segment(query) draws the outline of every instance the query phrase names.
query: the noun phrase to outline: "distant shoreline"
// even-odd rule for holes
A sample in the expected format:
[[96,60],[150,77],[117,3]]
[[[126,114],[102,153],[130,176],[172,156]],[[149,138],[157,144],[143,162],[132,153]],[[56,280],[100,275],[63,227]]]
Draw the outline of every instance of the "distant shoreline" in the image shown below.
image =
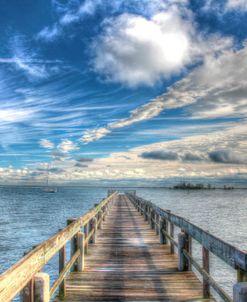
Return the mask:
[[[182,189],[169,186],[116,186],[96,185],[61,185],[51,184],[52,187],[57,186],[55,187],[62,188],[97,188],[116,189],[124,189],[135,188],[146,189],[144,188],[151,189],[165,189],[176,190],[193,191],[206,190],[210,191],[217,190],[231,191],[238,190],[247,190],[247,187],[235,187],[232,189],[224,189],[224,187],[220,187],[208,188],[206,187],[197,189],[185,188]],[[47,186],[45,185],[21,185],[15,184],[17,185],[8,184],[4,184],[6,185],[0,185],[0,188],[8,187],[9,188],[37,188],[44,188]]]

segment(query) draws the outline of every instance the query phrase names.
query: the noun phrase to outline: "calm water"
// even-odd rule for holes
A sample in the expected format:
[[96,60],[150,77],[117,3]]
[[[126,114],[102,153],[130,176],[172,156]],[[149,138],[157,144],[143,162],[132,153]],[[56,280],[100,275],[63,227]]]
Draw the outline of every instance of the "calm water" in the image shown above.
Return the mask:
[[[107,195],[107,189],[103,188],[60,188],[58,193],[52,194],[46,193],[37,188],[0,188],[0,207],[1,211],[0,228],[0,263],[2,272],[12,265],[28,250],[34,245],[38,244],[52,235],[60,228],[65,227],[67,218],[80,216],[94,206],[94,203],[98,202]],[[241,190],[225,191],[221,190],[203,191],[178,191],[156,188],[150,189],[138,188],[137,191],[140,196],[153,202],[162,207],[187,218],[192,222],[208,230],[215,235],[243,249],[247,249],[247,198],[246,196],[247,190]],[[230,268],[219,260],[211,256],[212,274],[217,281],[219,281],[226,290],[231,293],[233,284],[236,278],[234,270]],[[56,277],[57,265],[56,257],[46,268],[52,276],[52,281]],[[201,259],[201,251],[196,242],[193,242],[195,248],[193,251],[195,257],[200,261]]]

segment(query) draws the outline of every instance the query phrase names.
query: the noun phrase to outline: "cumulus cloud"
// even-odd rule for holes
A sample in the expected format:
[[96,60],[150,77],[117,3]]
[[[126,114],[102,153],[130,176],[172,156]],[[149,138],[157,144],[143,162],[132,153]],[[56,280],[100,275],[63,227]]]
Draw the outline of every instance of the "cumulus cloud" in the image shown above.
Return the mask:
[[73,151],[78,149],[78,146],[70,140],[68,139],[63,139],[61,143],[58,145],[58,149],[62,151],[63,152],[67,153],[68,152]]
[[236,164],[247,164],[247,157],[237,151],[231,150],[216,150],[209,153],[209,158],[213,161],[217,163]]
[[169,10],[155,15],[150,19],[141,16],[126,14],[121,15],[113,19],[108,20],[105,31],[99,40],[95,45],[95,58],[93,63],[95,70],[111,81],[123,83],[129,86],[136,86],[140,84],[145,84],[152,85],[162,77],[167,77],[182,70],[186,64],[190,63],[194,54],[191,38],[193,34],[193,28],[190,23],[182,18],[178,9],[173,7]]
[[46,139],[41,139],[39,142],[40,146],[47,149],[53,149],[55,147],[54,142],[53,144],[50,140]]
[[[247,179],[247,160],[246,156],[247,138],[247,125],[245,121],[241,125],[232,122],[224,131],[218,131],[196,135],[170,141],[165,141],[137,147],[124,152],[115,152],[104,158],[96,158],[91,162],[77,161],[67,158],[68,153],[53,154],[67,157],[65,161],[63,160],[49,164],[55,168],[64,169],[59,173],[51,172],[51,181],[60,181],[62,182],[74,180],[80,181],[89,180],[112,180],[129,179],[134,180],[139,179],[158,180],[164,181],[165,179],[183,177],[214,177],[216,178],[231,177],[235,179],[239,177]],[[42,165],[36,166],[29,166],[30,170],[23,170],[17,171],[11,167],[2,172],[0,167],[0,177],[5,174],[5,179],[9,177],[19,177],[34,180],[44,181],[44,174],[38,168],[47,169],[47,163]],[[150,160],[155,157],[155,164],[150,164]],[[147,159],[140,156],[144,153],[148,154]],[[170,155],[170,159],[166,158]],[[171,159],[176,157],[177,159]]]

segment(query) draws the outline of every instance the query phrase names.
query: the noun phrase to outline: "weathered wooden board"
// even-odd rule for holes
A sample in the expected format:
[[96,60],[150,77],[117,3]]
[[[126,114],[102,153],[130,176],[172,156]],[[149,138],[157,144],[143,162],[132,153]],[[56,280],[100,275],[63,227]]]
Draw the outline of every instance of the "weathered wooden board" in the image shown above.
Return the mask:
[[[97,239],[95,244],[90,245],[85,262],[85,268],[84,272],[74,272],[69,275],[65,281],[66,293],[66,297],[64,301],[68,302],[83,301],[193,301],[198,301],[202,299],[202,285],[193,272],[178,272],[177,267],[177,256],[170,253],[170,246],[159,244],[159,238],[140,214],[136,210],[126,195],[119,195],[114,202],[105,221],[102,225],[102,229],[98,232]],[[214,301],[211,299],[202,301]]]

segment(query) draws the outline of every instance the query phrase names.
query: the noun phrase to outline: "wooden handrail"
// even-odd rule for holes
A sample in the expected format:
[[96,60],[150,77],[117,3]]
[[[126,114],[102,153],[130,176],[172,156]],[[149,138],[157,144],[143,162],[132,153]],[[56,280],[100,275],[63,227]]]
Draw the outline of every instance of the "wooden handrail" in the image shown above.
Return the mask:
[[[170,241],[171,249],[172,253],[174,250],[174,244],[177,248],[180,259],[185,257],[188,262],[186,266],[183,259],[181,267],[185,270],[188,270],[191,265],[203,276],[203,294],[206,299],[210,294],[209,290],[210,286],[219,294],[224,301],[230,302],[232,299],[217,283],[209,274],[209,252],[215,255],[233,268],[237,270],[237,282],[247,281],[247,253],[213,235],[185,219],[184,218],[174,214],[157,206],[151,202],[132,194],[128,194],[129,198],[136,207],[150,224],[151,228],[155,228],[154,226],[158,224],[153,216],[154,213],[159,216],[160,221],[163,220],[170,225],[169,230],[163,228],[164,224],[163,223],[159,225],[161,234]],[[202,245],[203,257],[203,267],[200,266],[196,260],[192,257],[191,248],[191,237],[197,241]],[[183,245],[175,240],[173,231],[175,225],[176,226],[181,229],[181,237],[186,238],[183,243]],[[161,238],[162,244],[167,242]],[[185,249],[185,245],[190,245]]]
[[129,196],[132,201],[137,201],[141,203],[149,206],[161,217],[172,223],[183,230],[202,245],[219,258],[234,268],[239,268],[247,272],[247,252],[243,251],[232,245],[215,236],[192,223],[180,216],[174,214],[157,206],[151,202],[136,196],[130,195]]
[[85,225],[100,211],[106,207],[107,205],[117,193],[115,191],[113,194],[104,199],[96,206],[84,215],[71,223],[66,227],[47,240],[42,243],[32,250],[27,254],[19,261],[9,269],[0,276],[0,301],[11,301],[33,278],[49,261],[49,260],[65,246],[67,242],[71,240],[81,229]]

